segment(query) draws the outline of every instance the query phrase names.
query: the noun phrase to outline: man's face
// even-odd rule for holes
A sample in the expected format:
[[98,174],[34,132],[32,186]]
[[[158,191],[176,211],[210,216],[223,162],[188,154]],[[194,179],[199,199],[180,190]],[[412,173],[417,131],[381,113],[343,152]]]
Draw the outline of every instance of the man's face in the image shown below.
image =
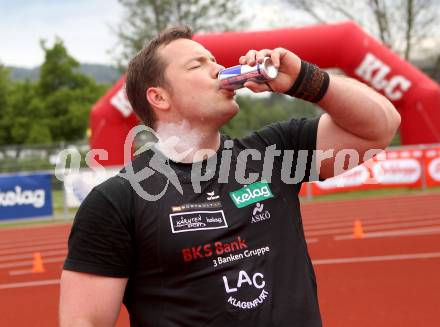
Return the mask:
[[203,126],[210,128],[218,128],[230,120],[239,110],[238,106],[234,99],[235,92],[220,89],[217,77],[219,70],[224,67],[215,62],[215,59],[210,52],[197,42],[187,39],[178,39],[159,49],[159,54],[167,64],[165,72],[165,77],[170,88],[171,102],[171,107],[179,119],[188,120],[190,124],[203,124]]

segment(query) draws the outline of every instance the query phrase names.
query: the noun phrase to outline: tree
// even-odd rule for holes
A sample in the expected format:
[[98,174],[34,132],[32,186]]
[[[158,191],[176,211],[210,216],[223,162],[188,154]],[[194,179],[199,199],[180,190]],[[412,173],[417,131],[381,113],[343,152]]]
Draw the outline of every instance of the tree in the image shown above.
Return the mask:
[[[79,63],[72,57],[68,53],[61,39],[57,38],[52,47],[46,47],[46,43],[42,40],[41,44],[42,48],[45,53],[45,61],[41,67],[40,78],[37,84],[37,96],[39,97],[44,108],[45,116],[44,122],[48,129],[41,135],[50,135],[53,141],[69,140],[77,140],[83,138],[87,129],[88,115],[92,106],[100,96],[104,93],[108,86],[99,85],[89,77],[79,72]],[[32,137],[32,141],[38,138]]]
[[38,82],[39,87],[39,91],[42,96],[46,96],[54,93],[62,89],[74,89],[81,88],[94,82],[91,78],[79,72],[80,63],[69,55],[61,39],[57,37],[52,47],[46,47],[46,40],[41,40],[40,43],[42,49],[45,53],[45,60],[40,69],[40,78]]
[[10,70],[5,67],[0,63],[0,115],[1,115],[6,107],[6,98],[9,87],[9,82],[10,84],[9,78]]
[[22,144],[37,143],[44,144],[51,143],[52,139],[49,129],[47,126],[49,121],[43,102],[37,93],[37,86],[29,81],[14,83],[10,89],[9,98],[9,105],[5,119],[8,125],[10,139],[8,144]]
[[192,27],[195,32],[209,32],[216,31],[220,32],[242,27],[245,25],[245,20],[240,15],[241,12],[238,0],[119,0],[120,4],[125,7],[125,17],[117,29],[116,33],[119,39],[122,48],[119,63],[123,64],[142,48],[145,43],[166,27],[174,25],[188,25]]
[[242,137],[270,123],[289,120],[294,117],[317,117],[321,112],[319,108],[313,104],[302,100],[289,97],[281,94],[271,93],[269,97],[261,98],[246,96],[237,96],[237,102],[240,107],[240,112],[222,128],[222,132],[226,133],[232,137]]
[[7,127],[7,123],[5,118],[8,107],[8,100],[7,96],[9,92],[10,87],[10,83],[9,76],[10,71],[1,64],[0,65],[0,144],[5,144],[9,139],[9,135]]
[[377,36],[384,44],[403,56],[406,60],[410,60],[412,55],[413,45],[434,32],[440,18],[440,5],[438,0],[360,0],[356,1],[346,0],[285,0],[296,8],[309,14],[315,20],[320,23],[327,23],[343,19],[347,19],[355,21],[361,26],[372,34]]
[[0,145],[13,144],[46,144],[62,141],[76,141],[85,137],[90,109],[95,102],[106,90],[110,86],[97,84],[94,80],[79,72],[79,63],[69,55],[61,39],[56,39],[52,47],[47,47],[45,42],[40,42],[45,55],[45,60],[41,68],[40,77],[37,82],[26,81],[13,83],[8,80],[8,72],[0,65]]

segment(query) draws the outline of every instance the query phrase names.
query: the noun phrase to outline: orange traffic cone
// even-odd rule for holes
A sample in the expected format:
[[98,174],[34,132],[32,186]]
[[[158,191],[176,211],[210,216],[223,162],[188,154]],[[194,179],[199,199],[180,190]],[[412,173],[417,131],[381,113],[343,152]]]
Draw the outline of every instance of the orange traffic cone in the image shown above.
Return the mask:
[[358,220],[355,220],[354,224],[353,237],[356,239],[362,239],[364,235],[362,224],[361,220],[357,219]]
[[37,252],[33,254],[33,265],[32,272],[36,273],[40,273],[45,272],[45,268],[44,268],[42,256],[40,252]]

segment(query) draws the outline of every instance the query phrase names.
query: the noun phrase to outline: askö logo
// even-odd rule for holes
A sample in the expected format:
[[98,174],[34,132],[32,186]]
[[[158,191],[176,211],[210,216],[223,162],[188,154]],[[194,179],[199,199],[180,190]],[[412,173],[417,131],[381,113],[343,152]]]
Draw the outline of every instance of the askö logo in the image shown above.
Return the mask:
[[264,210],[264,204],[257,203],[254,209],[253,208],[253,213],[251,222],[253,223],[260,222],[265,220],[269,220],[271,216],[270,212],[268,210]]
[[266,181],[262,181],[251,184],[236,191],[228,193],[230,196],[237,208],[241,208],[252,204],[258,202],[260,202],[273,197],[273,195],[269,187],[269,185]]

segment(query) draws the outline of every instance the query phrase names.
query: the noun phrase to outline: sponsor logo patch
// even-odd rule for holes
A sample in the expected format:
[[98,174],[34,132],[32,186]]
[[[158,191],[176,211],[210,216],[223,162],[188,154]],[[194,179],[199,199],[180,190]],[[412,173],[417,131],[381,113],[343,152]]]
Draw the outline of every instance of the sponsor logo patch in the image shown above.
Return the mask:
[[212,209],[221,208],[222,206],[220,201],[215,201],[211,202],[193,203],[179,205],[175,206],[172,206],[171,209],[173,213],[178,212],[180,212],[190,210]]
[[209,201],[219,199],[219,195],[215,195],[215,191],[211,191],[213,192],[207,192],[207,200]]
[[265,181],[260,181],[262,182],[257,182],[246,186],[236,191],[228,193],[230,196],[237,208],[242,208],[257,202],[260,202],[273,197],[273,195],[269,187],[269,184]]
[[266,283],[264,279],[264,275],[262,273],[258,272],[250,274],[243,270],[240,270],[237,277],[228,278],[228,276],[224,275],[222,277],[227,297],[227,303],[236,308],[243,309],[252,309],[258,307],[266,301],[270,293],[265,289]]
[[202,245],[194,246],[187,248],[182,249],[182,257],[184,262],[188,262],[195,261],[200,259],[209,258],[213,256],[226,255],[243,249],[247,249],[248,247],[245,239],[243,239],[239,236],[232,240],[226,241],[219,241]]
[[208,230],[224,228],[228,227],[224,214],[223,210],[216,211],[200,211],[184,212],[169,214],[172,233],[190,232],[193,231]]
[[271,217],[271,215],[269,211],[264,209],[264,204],[257,203],[254,209],[253,208],[253,213],[251,222],[253,223],[260,222],[265,220],[269,220]]

